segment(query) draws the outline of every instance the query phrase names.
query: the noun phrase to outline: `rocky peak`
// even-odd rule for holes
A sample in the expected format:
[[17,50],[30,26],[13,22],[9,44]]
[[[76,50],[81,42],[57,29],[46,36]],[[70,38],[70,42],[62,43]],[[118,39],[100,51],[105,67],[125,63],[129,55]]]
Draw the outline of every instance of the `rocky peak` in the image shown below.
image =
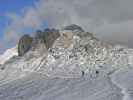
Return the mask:
[[72,25],[65,26],[62,30],[74,31],[78,31],[83,32],[85,31],[79,26],[75,24],[70,24]]
[[34,38],[36,42],[40,42],[45,44],[47,49],[48,49],[52,46],[54,42],[60,35],[58,30],[54,29],[47,29],[49,28],[45,29],[44,31],[38,30],[36,33]]

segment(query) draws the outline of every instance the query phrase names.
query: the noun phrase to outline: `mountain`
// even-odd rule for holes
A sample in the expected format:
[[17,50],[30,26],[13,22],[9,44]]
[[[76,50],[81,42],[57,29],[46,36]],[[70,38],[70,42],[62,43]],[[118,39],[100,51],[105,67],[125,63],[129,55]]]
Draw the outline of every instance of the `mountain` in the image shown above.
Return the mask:
[[[1,100],[16,100],[20,99],[25,100],[58,100],[89,100],[87,99],[96,100],[122,100],[122,95],[128,95],[121,92],[123,90],[127,91],[119,85],[120,83],[117,78],[121,81],[126,79],[117,77],[124,71],[128,71],[132,69],[133,53],[133,49],[128,48],[120,45],[112,45],[101,41],[95,37],[92,33],[86,32],[78,25],[73,24],[60,29],[62,30],[53,29],[39,30],[33,38],[32,36],[32,43],[28,44],[29,49],[26,50],[22,56],[16,56],[12,57],[1,66],[2,70],[0,70],[0,91],[2,94],[0,97]],[[5,91],[3,93],[2,90],[3,87]],[[19,50],[23,51],[23,47]],[[24,47],[26,42],[24,40]],[[17,92],[20,96],[16,95]],[[16,50],[11,50],[16,52]]]
[[[110,74],[114,72],[118,69],[128,68],[128,66],[132,66],[131,60],[133,55],[130,54],[133,52],[133,50],[119,45],[113,45],[104,43],[96,38],[92,33],[86,32],[79,26],[77,26],[73,24],[74,25],[67,26],[62,29],[63,30],[48,29],[38,32],[37,33],[33,39],[33,43],[31,44],[31,48],[22,56],[14,57],[10,59],[7,63],[3,65],[3,68],[10,71],[13,68],[15,72],[19,73],[15,70],[19,70],[21,74],[25,73],[36,72],[42,73],[47,76],[52,77],[78,77],[82,75],[82,73],[92,73],[92,75],[94,75],[98,73],[103,73]],[[16,49],[12,49],[7,51],[4,56],[6,59],[10,57],[15,53],[9,55],[8,53],[11,53],[8,51],[12,51],[16,52]]]

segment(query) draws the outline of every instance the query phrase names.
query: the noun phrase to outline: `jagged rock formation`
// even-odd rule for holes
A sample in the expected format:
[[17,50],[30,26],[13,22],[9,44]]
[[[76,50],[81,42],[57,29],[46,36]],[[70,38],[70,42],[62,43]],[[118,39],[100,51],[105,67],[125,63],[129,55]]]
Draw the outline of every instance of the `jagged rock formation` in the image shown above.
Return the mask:
[[45,44],[47,49],[49,49],[51,46],[52,48],[52,46],[54,42],[59,36],[59,31],[55,29],[46,29],[43,31],[38,30],[35,35],[35,41],[38,41],[40,43],[44,43]]
[[32,42],[33,38],[28,35],[25,35],[21,37],[18,44],[18,54],[19,56],[23,56],[26,52],[28,52],[31,47]]
[[75,24],[73,24],[68,26],[67,26],[62,29],[62,30],[66,30],[75,31],[76,33],[76,31],[80,32],[84,32],[84,30],[79,26]]
[[29,35],[25,35],[20,38],[18,45],[18,52],[19,56],[22,56],[30,50],[41,50],[37,53],[42,52],[43,52],[42,50],[46,51],[47,48],[48,50],[51,46],[52,48],[52,46],[54,42],[60,35],[58,30],[54,29],[45,29],[44,31],[38,30],[35,35],[34,37],[30,37]]

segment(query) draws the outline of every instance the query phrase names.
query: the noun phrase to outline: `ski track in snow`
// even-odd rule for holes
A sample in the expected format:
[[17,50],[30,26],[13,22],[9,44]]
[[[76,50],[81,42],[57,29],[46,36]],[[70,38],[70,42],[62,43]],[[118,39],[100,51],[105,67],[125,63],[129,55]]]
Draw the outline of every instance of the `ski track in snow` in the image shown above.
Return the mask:
[[105,77],[101,76],[102,77],[96,77],[92,78],[88,75],[80,78],[69,78],[65,79],[61,78],[52,78],[54,79],[44,78],[43,76],[36,74],[32,74],[27,77],[8,83],[5,84],[0,87],[0,100],[122,100],[123,96],[122,92],[121,94],[121,89],[116,86],[116,85],[112,83],[109,77]]
[[113,83],[117,84],[117,86],[119,86],[121,88],[124,95],[123,100],[133,100],[133,69],[129,69],[131,70],[127,70],[119,71],[112,75],[112,79]]
[[43,76],[43,75],[36,73],[31,73],[33,74],[27,76],[20,79],[15,80],[8,83],[2,84],[0,87],[0,100],[133,100],[133,83],[133,69],[129,70],[125,70],[119,71],[111,75],[110,77],[106,76],[100,76],[94,77],[87,75],[84,76],[79,78],[48,78]]

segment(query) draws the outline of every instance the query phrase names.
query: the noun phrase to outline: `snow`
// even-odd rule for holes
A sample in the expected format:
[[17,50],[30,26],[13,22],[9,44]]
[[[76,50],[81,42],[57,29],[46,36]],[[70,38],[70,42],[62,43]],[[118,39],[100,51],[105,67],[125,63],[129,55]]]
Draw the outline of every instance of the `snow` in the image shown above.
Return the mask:
[[133,90],[133,69],[129,69],[127,70],[122,70],[118,71],[114,74],[112,76],[112,80],[116,85],[117,83],[117,87],[118,85],[122,90],[124,94],[124,96],[123,100],[133,100],[133,94],[132,96]]
[[0,85],[0,100],[133,100],[133,94],[132,96],[133,90],[133,69],[123,69],[125,70],[120,70],[116,72],[110,76],[104,74],[100,74],[96,76],[93,76],[89,74],[87,74],[78,78],[50,78],[42,74],[33,72],[25,77],[11,81]]
[[14,47],[10,49],[9,49],[4,52],[4,54],[0,55],[0,64],[3,64],[7,61],[14,56],[17,56],[18,55],[17,48],[18,47]]
[[67,79],[61,78],[52,78],[50,79],[45,77],[38,74],[33,74],[31,75],[30,75],[21,79],[5,84],[0,87],[0,100],[122,100],[123,94],[121,93],[121,89],[112,83],[109,77],[102,76],[93,78],[91,76],[87,75],[83,77],[77,78],[65,78]]

